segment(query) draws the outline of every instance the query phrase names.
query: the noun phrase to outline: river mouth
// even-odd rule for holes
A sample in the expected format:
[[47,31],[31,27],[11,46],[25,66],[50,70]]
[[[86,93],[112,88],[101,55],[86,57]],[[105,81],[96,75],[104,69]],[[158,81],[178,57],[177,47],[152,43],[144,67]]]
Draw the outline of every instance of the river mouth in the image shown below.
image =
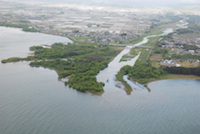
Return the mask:
[[[124,85],[123,87],[122,83],[116,81],[116,77],[115,75],[119,72],[122,67],[126,65],[133,66],[134,66],[135,62],[136,62],[140,55],[140,53],[135,57],[127,61],[124,61],[120,62],[121,59],[124,55],[129,54],[130,50],[135,47],[147,43],[149,40],[149,38],[153,38],[154,37],[166,35],[173,32],[173,29],[171,28],[167,28],[164,32],[163,30],[163,34],[155,35],[148,36],[143,38],[143,41],[140,42],[135,44],[126,46],[124,50],[120,53],[109,63],[107,68],[104,69],[99,72],[96,77],[98,82],[102,82],[105,83],[104,89],[105,93],[108,92],[112,91],[110,90],[115,90],[116,88],[123,89],[124,89]],[[137,85],[139,84],[135,84],[134,88],[142,88]],[[126,82],[131,83],[130,80],[126,79],[125,81],[128,81]],[[133,88],[133,85],[132,86]]]
[[[61,82],[57,80],[57,75],[55,71],[41,67],[37,68],[32,68],[25,62],[18,62],[16,63],[0,64],[0,120],[0,133],[3,134],[84,134],[163,134],[199,134],[200,130],[200,104],[199,106],[200,98],[200,81],[194,80],[167,80],[157,81],[149,83],[149,87],[153,90],[151,92],[141,89],[134,90],[131,95],[127,95],[123,89],[115,87],[116,81],[112,78],[108,78],[112,80],[107,82],[108,75],[103,76],[102,80],[106,82],[105,91],[101,96],[96,96],[86,93],[82,93],[66,86]],[[8,33],[4,32],[1,34],[9,36],[6,41],[5,38],[1,39],[0,48],[1,58],[7,58],[11,56],[18,56],[22,55],[24,58],[24,54],[28,50],[27,41],[23,42],[25,36],[27,39],[27,33],[22,33],[15,29],[16,36],[12,36]],[[34,33],[30,35],[29,45],[36,45],[45,38],[46,40],[65,41],[65,39],[52,36],[43,36],[43,34],[36,34]],[[115,76],[115,72],[111,70],[107,71]],[[15,51],[19,46],[21,51]],[[41,38],[41,41],[34,40]],[[12,45],[10,41],[14,42]]]

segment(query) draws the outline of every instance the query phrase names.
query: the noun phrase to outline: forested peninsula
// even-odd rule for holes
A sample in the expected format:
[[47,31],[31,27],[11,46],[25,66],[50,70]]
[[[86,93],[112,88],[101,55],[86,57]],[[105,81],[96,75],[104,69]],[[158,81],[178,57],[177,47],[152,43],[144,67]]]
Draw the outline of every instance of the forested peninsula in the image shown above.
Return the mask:
[[114,48],[107,45],[89,44],[77,44],[79,45],[67,43],[67,45],[62,43],[56,43],[48,47],[40,46],[36,46],[30,47],[30,50],[35,52],[35,55],[24,58],[11,58],[3,60],[2,59],[2,63],[13,62],[25,60],[27,61],[31,61],[30,66],[35,67],[44,67],[49,68],[54,70],[58,73],[59,79],[68,77],[69,79],[65,84],[77,90],[82,92],[99,93],[103,93],[103,89],[104,83],[98,83],[95,76],[97,75],[99,71],[105,68],[112,59],[113,58],[121,51],[119,50],[115,50]]

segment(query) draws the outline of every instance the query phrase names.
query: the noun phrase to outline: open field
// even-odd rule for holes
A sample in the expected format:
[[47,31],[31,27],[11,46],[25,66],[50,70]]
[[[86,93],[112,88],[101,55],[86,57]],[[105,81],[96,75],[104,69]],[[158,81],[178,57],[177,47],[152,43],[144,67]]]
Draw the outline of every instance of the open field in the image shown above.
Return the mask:
[[162,54],[152,54],[154,55],[150,56],[150,60],[159,60],[163,59],[163,58]]
[[190,33],[188,34],[183,34],[174,36],[174,38],[200,38],[200,35],[195,33]]
[[155,38],[150,38],[148,42],[142,45],[143,46],[149,46],[154,47],[156,43],[160,37],[153,37]]
[[150,49],[140,48],[141,52],[140,57],[139,56],[138,61],[142,63],[146,63],[149,58],[149,56],[152,50]]
[[182,67],[191,68],[200,66],[200,64],[196,62],[178,62],[178,65],[179,63]]

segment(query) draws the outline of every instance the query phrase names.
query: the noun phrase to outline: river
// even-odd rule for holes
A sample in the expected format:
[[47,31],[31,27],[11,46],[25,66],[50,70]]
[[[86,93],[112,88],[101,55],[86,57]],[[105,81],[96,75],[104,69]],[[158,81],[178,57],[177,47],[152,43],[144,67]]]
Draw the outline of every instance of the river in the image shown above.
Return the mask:
[[[34,68],[29,66],[27,61],[14,63],[0,64],[0,134],[133,134],[167,134],[171,133],[176,134],[199,134],[200,130],[200,105],[198,104],[200,101],[200,81],[196,80],[163,80],[150,83],[151,93],[143,89],[137,89],[133,91],[131,95],[127,95],[124,90],[116,87],[107,85],[107,88],[102,96],[95,96],[90,94],[77,92],[77,91],[66,86],[61,82],[57,80],[57,75],[55,71],[43,68]],[[63,37],[48,35],[37,33],[25,33],[18,29],[0,27],[0,59],[8,58],[14,56],[25,57],[29,52],[28,48],[33,45],[48,44],[55,42],[68,42],[69,40]]]
[[[120,61],[123,56],[124,55],[129,53],[131,49],[137,46],[139,46],[148,42],[149,40],[149,38],[165,35],[166,35],[173,32],[173,29],[169,28],[162,32],[162,34],[156,35],[152,35],[142,38],[144,39],[140,42],[139,43],[128,46],[119,54],[108,64],[108,67],[101,71],[99,73],[96,77],[98,82],[102,82],[105,83],[104,90],[106,90],[108,92],[112,92],[111,89],[113,89],[113,92],[116,92],[115,88],[117,87],[123,89],[125,89],[124,88],[120,82],[116,81],[116,77],[115,76],[120,70],[123,66],[127,65],[134,66],[135,63],[140,55],[140,53],[135,57],[127,61],[124,61],[120,62]],[[128,81],[128,79],[125,80]],[[136,87],[138,86],[136,85],[135,85]],[[130,83],[129,81],[128,83]]]

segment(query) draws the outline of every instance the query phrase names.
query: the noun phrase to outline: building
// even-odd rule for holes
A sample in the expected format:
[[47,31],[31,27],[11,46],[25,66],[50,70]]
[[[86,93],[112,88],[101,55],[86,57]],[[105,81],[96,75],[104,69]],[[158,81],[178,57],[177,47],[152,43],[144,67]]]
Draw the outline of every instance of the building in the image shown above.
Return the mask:
[[165,61],[161,61],[160,64],[161,66],[172,67],[176,67],[181,66],[175,63],[177,62],[170,60],[163,60]]

